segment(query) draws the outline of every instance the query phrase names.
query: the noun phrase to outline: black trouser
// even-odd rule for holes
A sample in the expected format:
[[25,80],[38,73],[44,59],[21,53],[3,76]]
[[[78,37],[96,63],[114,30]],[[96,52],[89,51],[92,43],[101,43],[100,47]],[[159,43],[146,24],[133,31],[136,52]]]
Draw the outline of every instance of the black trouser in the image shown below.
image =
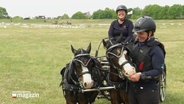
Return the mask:
[[159,104],[159,92],[157,87],[156,89],[150,88],[136,87],[136,88],[130,85],[128,91],[128,95],[129,103],[132,104]]

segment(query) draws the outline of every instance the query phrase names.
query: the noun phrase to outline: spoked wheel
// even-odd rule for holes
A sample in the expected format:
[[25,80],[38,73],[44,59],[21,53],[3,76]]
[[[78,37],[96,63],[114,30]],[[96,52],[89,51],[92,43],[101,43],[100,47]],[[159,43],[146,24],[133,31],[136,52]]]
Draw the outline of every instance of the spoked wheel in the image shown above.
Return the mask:
[[159,85],[160,101],[163,102],[165,100],[166,96],[166,72],[163,72],[160,78]]

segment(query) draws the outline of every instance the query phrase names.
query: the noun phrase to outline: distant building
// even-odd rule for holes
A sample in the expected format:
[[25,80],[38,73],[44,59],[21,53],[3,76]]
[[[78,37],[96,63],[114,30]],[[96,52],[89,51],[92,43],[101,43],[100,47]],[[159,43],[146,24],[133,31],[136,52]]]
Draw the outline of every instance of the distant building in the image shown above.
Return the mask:
[[86,12],[82,14],[84,14],[84,16],[90,16],[90,12]]
[[38,16],[35,18],[40,19],[46,19],[46,17],[44,16]]
[[30,20],[32,18],[28,17],[26,17],[22,19],[26,20]]

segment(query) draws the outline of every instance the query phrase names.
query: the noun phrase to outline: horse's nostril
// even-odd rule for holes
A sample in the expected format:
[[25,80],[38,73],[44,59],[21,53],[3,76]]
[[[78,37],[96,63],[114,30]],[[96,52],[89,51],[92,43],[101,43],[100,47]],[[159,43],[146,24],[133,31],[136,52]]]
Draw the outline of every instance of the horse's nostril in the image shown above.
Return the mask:
[[87,83],[84,83],[84,87],[87,87]]
[[130,74],[126,72],[125,71],[125,76],[128,76]]

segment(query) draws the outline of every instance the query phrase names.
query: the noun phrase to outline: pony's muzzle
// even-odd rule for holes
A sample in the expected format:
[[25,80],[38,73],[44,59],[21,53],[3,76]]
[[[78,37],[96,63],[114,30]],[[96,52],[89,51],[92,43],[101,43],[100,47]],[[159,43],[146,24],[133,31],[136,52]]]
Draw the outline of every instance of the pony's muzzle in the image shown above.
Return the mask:
[[130,76],[136,73],[136,71],[134,67],[130,68],[132,69],[126,70],[125,71],[126,75]]
[[94,83],[93,79],[92,81],[88,82],[84,82],[83,84],[84,88],[88,89],[92,88],[92,87]]

